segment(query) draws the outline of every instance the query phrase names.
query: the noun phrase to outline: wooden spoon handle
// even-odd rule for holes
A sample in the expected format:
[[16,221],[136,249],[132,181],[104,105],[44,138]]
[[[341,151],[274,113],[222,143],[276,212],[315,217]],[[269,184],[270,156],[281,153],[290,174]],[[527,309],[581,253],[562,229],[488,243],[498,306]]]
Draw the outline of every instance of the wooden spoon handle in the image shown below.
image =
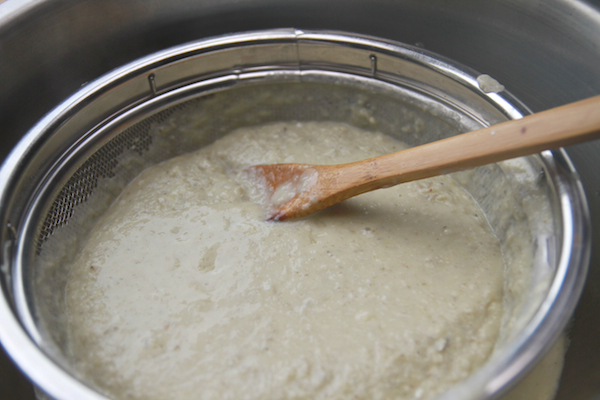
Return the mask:
[[456,171],[535,153],[545,150],[579,143],[600,137],[600,95],[591,98],[492,126],[383,156],[346,165],[352,169],[353,173],[348,175],[347,185],[356,187],[357,191],[353,195],[379,188]]

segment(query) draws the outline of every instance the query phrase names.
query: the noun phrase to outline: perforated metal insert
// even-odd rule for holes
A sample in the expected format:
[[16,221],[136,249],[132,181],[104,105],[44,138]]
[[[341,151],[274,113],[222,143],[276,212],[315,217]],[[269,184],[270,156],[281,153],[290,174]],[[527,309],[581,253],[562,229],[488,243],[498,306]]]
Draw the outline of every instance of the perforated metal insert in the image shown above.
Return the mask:
[[131,151],[141,155],[149,150],[153,140],[149,132],[153,124],[160,123],[166,120],[178,109],[182,106],[175,106],[155,114],[133,125],[108,142],[84,162],[71,177],[58,194],[49,211],[41,228],[37,241],[37,253],[40,253],[43,245],[58,227],[65,226],[73,215],[75,207],[84,202],[92,195],[98,184],[99,178],[111,178],[115,176],[115,170],[119,164],[118,158],[126,151]]

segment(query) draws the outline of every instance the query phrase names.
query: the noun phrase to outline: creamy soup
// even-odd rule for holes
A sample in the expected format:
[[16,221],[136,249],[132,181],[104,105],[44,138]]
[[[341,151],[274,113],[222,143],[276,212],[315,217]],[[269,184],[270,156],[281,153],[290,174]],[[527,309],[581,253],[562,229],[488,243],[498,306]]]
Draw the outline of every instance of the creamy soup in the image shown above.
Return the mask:
[[280,123],[241,129],[194,153],[181,156],[144,171],[123,192],[92,232],[72,267],[67,288],[70,353],[81,372],[102,391],[117,399],[402,399],[429,398],[464,379],[489,358],[499,335],[503,310],[504,266],[499,243],[477,203],[448,176],[410,183],[361,195],[302,220],[267,222],[250,183],[244,180],[243,168],[255,164],[297,162],[319,164],[345,163],[400,150],[403,144],[387,136],[338,123],[314,123]]

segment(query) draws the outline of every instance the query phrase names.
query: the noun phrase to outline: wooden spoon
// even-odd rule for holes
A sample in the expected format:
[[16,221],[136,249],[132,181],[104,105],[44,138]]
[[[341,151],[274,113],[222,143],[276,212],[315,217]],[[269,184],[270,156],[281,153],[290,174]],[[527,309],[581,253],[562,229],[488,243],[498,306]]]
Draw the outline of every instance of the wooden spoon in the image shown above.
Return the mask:
[[586,141],[600,138],[600,95],[591,98],[485,128],[390,154],[348,164],[333,165],[282,164],[253,166],[247,169],[267,187],[269,199],[268,219],[275,220],[302,217],[362,193],[403,183],[457,171]]

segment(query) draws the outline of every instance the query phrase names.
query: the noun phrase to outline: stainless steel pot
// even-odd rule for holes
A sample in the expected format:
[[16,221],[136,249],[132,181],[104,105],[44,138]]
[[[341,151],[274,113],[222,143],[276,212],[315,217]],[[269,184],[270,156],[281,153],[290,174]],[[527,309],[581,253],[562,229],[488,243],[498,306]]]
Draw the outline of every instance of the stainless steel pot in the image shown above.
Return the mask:
[[[3,55],[15,54],[29,44],[26,53],[19,58],[2,57],[0,67],[7,84],[2,86],[2,118],[13,142],[46,111],[82,83],[111,68],[151,51],[197,37],[247,28],[262,28],[276,26],[318,26],[370,33],[420,44],[495,76],[535,110],[591,95],[600,87],[595,67],[598,59],[597,38],[598,19],[596,8],[585,3],[546,2],[543,7],[537,3],[491,2],[485,5],[466,2],[449,7],[438,1],[425,5],[415,2],[371,2],[369,8],[360,2],[319,2],[292,2],[288,4],[262,2],[210,3],[182,2],[176,8],[157,1],[119,3],[88,1],[75,4],[64,2],[45,2],[17,4],[9,0],[1,6],[5,13],[0,30]],[[583,181],[594,186],[594,169],[588,170]],[[593,151],[594,147],[586,146],[571,150],[575,154]],[[110,18],[125,21],[120,24],[105,24]],[[343,12],[326,13],[338,6]],[[441,35],[447,26],[454,33]],[[592,214],[597,209],[592,197]],[[512,55],[498,59],[497,54]],[[590,162],[585,157],[578,162]],[[535,87],[535,94],[527,89]]]

